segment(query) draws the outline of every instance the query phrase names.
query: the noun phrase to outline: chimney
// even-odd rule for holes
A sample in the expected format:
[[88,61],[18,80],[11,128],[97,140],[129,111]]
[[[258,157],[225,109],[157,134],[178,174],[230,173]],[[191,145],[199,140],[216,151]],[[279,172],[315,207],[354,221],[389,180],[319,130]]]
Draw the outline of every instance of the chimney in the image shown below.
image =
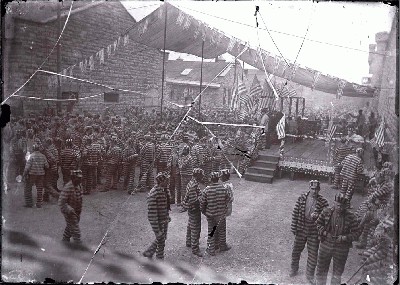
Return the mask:
[[376,49],[378,53],[384,53],[386,50],[387,43],[389,39],[389,33],[387,32],[380,32],[375,35],[375,40],[377,44],[376,47],[377,47]]

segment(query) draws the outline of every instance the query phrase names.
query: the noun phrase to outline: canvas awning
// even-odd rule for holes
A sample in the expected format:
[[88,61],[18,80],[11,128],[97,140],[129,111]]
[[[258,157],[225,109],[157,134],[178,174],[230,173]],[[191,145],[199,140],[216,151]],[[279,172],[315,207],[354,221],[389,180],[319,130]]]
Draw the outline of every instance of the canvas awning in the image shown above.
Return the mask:
[[[160,49],[164,49],[164,39],[165,13],[167,10],[167,39],[165,45],[165,49],[177,52],[190,54],[202,57],[202,41],[205,41],[203,55],[204,58],[215,58],[225,53],[228,53],[236,57],[241,53],[246,46],[246,44],[238,39],[229,37],[222,32],[191,16],[179,9],[169,3],[165,3],[146,17],[141,20],[129,33],[130,37],[135,41],[154,48]],[[267,72],[276,76],[287,79],[301,85],[328,93],[351,97],[362,97],[366,98],[374,96],[375,88],[358,84],[352,83],[342,79],[322,73],[316,70],[305,67],[294,65],[290,62],[286,62],[278,56],[275,56],[264,50],[248,47],[248,49],[238,57],[242,61],[259,69],[264,70],[259,54],[261,52],[264,63]]]

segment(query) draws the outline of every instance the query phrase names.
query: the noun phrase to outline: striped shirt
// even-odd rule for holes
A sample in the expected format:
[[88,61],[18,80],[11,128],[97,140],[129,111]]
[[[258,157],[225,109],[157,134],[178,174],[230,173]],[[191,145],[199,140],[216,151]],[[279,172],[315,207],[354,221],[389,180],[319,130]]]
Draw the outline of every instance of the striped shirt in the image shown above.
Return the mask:
[[45,169],[49,168],[49,164],[46,158],[46,156],[41,153],[37,151],[35,151],[30,155],[29,159],[26,164],[24,173],[28,173],[31,175],[45,175]]
[[339,164],[343,161],[346,156],[353,153],[353,150],[348,146],[344,145],[340,145],[335,149],[334,156],[334,165]]
[[116,146],[112,147],[111,147],[107,153],[108,163],[112,165],[116,165],[120,163],[122,159],[122,150],[120,147]]
[[49,164],[49,168],[54,171],[56,171],[58,166],[59,160],[58,150],[56,148],[53,144],[44,149],[44,153],[46,157]]
[[75,168],[78,158],[76,151],[70,148],[66,148],[62,150],[60,156],[60,163],[62,168],[66,170],[71,170],[74,168]]
[[149,142],[148,142],[144,144],[140,151],[140,156],[142,165],[147,165],[151,164],[154,160],[155,152],[155,146],[153,143]]
[[221,185],[217,183],[213,183],[205,188],[201,193],[200,198],[200,206],[201,212],[205,214],[208,217],[212,217],[223,216],[226,214],[228,202],[231,201],[227,190]]
[[182,156],[183,157],[179,158],[178,163],[181,175],[193,176],[194,162],[193,157],[189,154],[190,155]]
[[191,153],[194,159],[195,167],[200,167],[204,162],[205,153],[202,146],[199,144],[195,144],[192,148]]
[[357,176],[363,173],[363,166],[361,158],[360,158],[355,154],[350,154],[345,157],[341,164],[343,166],[340,174],[342,177],[353,180],[357,178]]
[[[298,199],[296,203],[293,211],[292,214],[291,231],[295,234],[299,232],[304,232],[305,228],[306,212],[306,206],[307,198],[310,192],[306,192],[301,195]],[[322,196],[318,194],[316,198],[316,203],[313,212],[318,214],[319,215],[322,211],[325,208],[329,206],[328,201]]]
[[387,182],[378,186],[376,190],[371,194],[371,197],[375,199],[379,199],[381,205],[386,205],[389,203],[393,190],[393,186],[391,183]]
[[199,197],[200,189],[199,184],[195,178],[192,178],[187,185],[186,192],[186,194],[183,200],[182,205],[184,208],[193,211],[200,210],[200,206]]
[[102,148],[100,144],[96,143],[94,143],[92,144],[86,148],[86,164],[92,166],[97,166],[101,159],[102,152]]
[[158,163],[167,163],[169,159],[172,154],[172,149],[173,149],[172,145],[171,145],[167,143],[163,143],[158,147],[157,151],[157,155],[156,155]]
[[69,214],[72,209],[78,216],[80,216],[82,209],[82,198],[83,192],[82,187],[81,185],[75,186],[73,185],[72,181],[69,181],[64,187],[60,194],[59,200],[58,201],[58,205],[60,208],[62,213],[65,214]]
[[168,194],[162,188],[157,185],[155,185],[150,191],[147,198],[148,208],[148,219],[153,229],[160,229],[163,224],[168,221],[169,217],[168,206]]

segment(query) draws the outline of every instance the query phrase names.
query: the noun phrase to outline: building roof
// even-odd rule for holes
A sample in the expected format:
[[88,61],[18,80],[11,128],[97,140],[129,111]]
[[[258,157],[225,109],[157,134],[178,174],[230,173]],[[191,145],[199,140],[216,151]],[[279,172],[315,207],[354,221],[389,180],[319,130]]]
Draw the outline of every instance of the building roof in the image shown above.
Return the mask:
[[[7,4],[7,14],[14,18],[35,22],[44,24],[45,23],[53,21],[57,19],[58,1],[28,1],[24,2],[20,1],[14,1]],[[73,2],[71,14],[77,13],[101,4],[107,3],[109,2],[98,1],[94,2],[88,1],[64,1],[60,3],[61,9],[61,17],[67,17],[72,2]],[[133,16],[131,21],[136,22]],[[122,6],[124,6],[120,2],[116,2]]]
[[[180,84],[194,85],[199,85],[201,77],[201,62],[199,61],[168,60],[166,64],[166,81],[171,83]],[[209,83],[228,65],[227,69],[230,70],[234,66],[233,63],[229,63],[224,61],[218,61],[216,62],[203,62],[203,70],[202,79],[203,85]],[[226,77],[226,72],[224,72],[218,77],[223,78],[224,73]],[[215,80],[213,86],[209,87],[219,87],[219,84],[215,84]]]

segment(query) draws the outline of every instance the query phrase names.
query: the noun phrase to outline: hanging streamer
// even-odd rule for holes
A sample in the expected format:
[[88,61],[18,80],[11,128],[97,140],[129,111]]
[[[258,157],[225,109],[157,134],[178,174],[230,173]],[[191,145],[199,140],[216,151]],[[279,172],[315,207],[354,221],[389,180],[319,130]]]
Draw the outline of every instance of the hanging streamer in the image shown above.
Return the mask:
[[275,56],[274,59],[274,63],[273,74],[275,74],[279,69],[280,64],[282,60],[280,56]]
[[112,45],[109,45],[107,48],[107,56],[109,59],[111,55]]
[[93,55],[89,57],[89,64],[88,62],[89,68],[90,70],[94,70],[94,62]]
[[121,36],[119,36],[117,40],[117,46],[119,47],[121,43]]
[[117,40],[115,40],[113,44],[113,52],[115,55],[117,48]]
[[104,64],[104,48],[100,50],[99,53],[100,64]]
[[191,17],[188,15],[186,18],[185,25],[184,23],[183,29],[185,30],[189,29],[189,28],[191,24]]
[[300,64],[296,63],[292,65],[291,69],[291,73],[289,79],[291,80],[295,75],[296,74],[299,67],[299,65]]
[[200,27],[201,23],[197,23],[199,24],[197,25],[194,33],[194,38],[197,39],[200,33]]
[[164,9],[159,8],[158,11],[158,19],[162,19],[163,17],[163,11]]
[[69,70],[69,76],[73,77],[73,70],[76,65],[75,63]]
[[125,47],[128,43],[129,45],[129,34],[127,34],[124,36],[123,43],[124,41],[124,45]]
[[176,22],[177,25],[181,26],[183,22],[185,17],[183,12],[181,11],[179,11],[179,14],[177,19]]
[[235,38],[232,37],[232,39],[231,37],[227,48],[227,52],[228,52],[232,51],[236,43]]
[[338,87],[337,94],[338,98],[342,98],[341,97],[343,94],[343,90],[347,83],[348,82],[342,79],[338,81]]

